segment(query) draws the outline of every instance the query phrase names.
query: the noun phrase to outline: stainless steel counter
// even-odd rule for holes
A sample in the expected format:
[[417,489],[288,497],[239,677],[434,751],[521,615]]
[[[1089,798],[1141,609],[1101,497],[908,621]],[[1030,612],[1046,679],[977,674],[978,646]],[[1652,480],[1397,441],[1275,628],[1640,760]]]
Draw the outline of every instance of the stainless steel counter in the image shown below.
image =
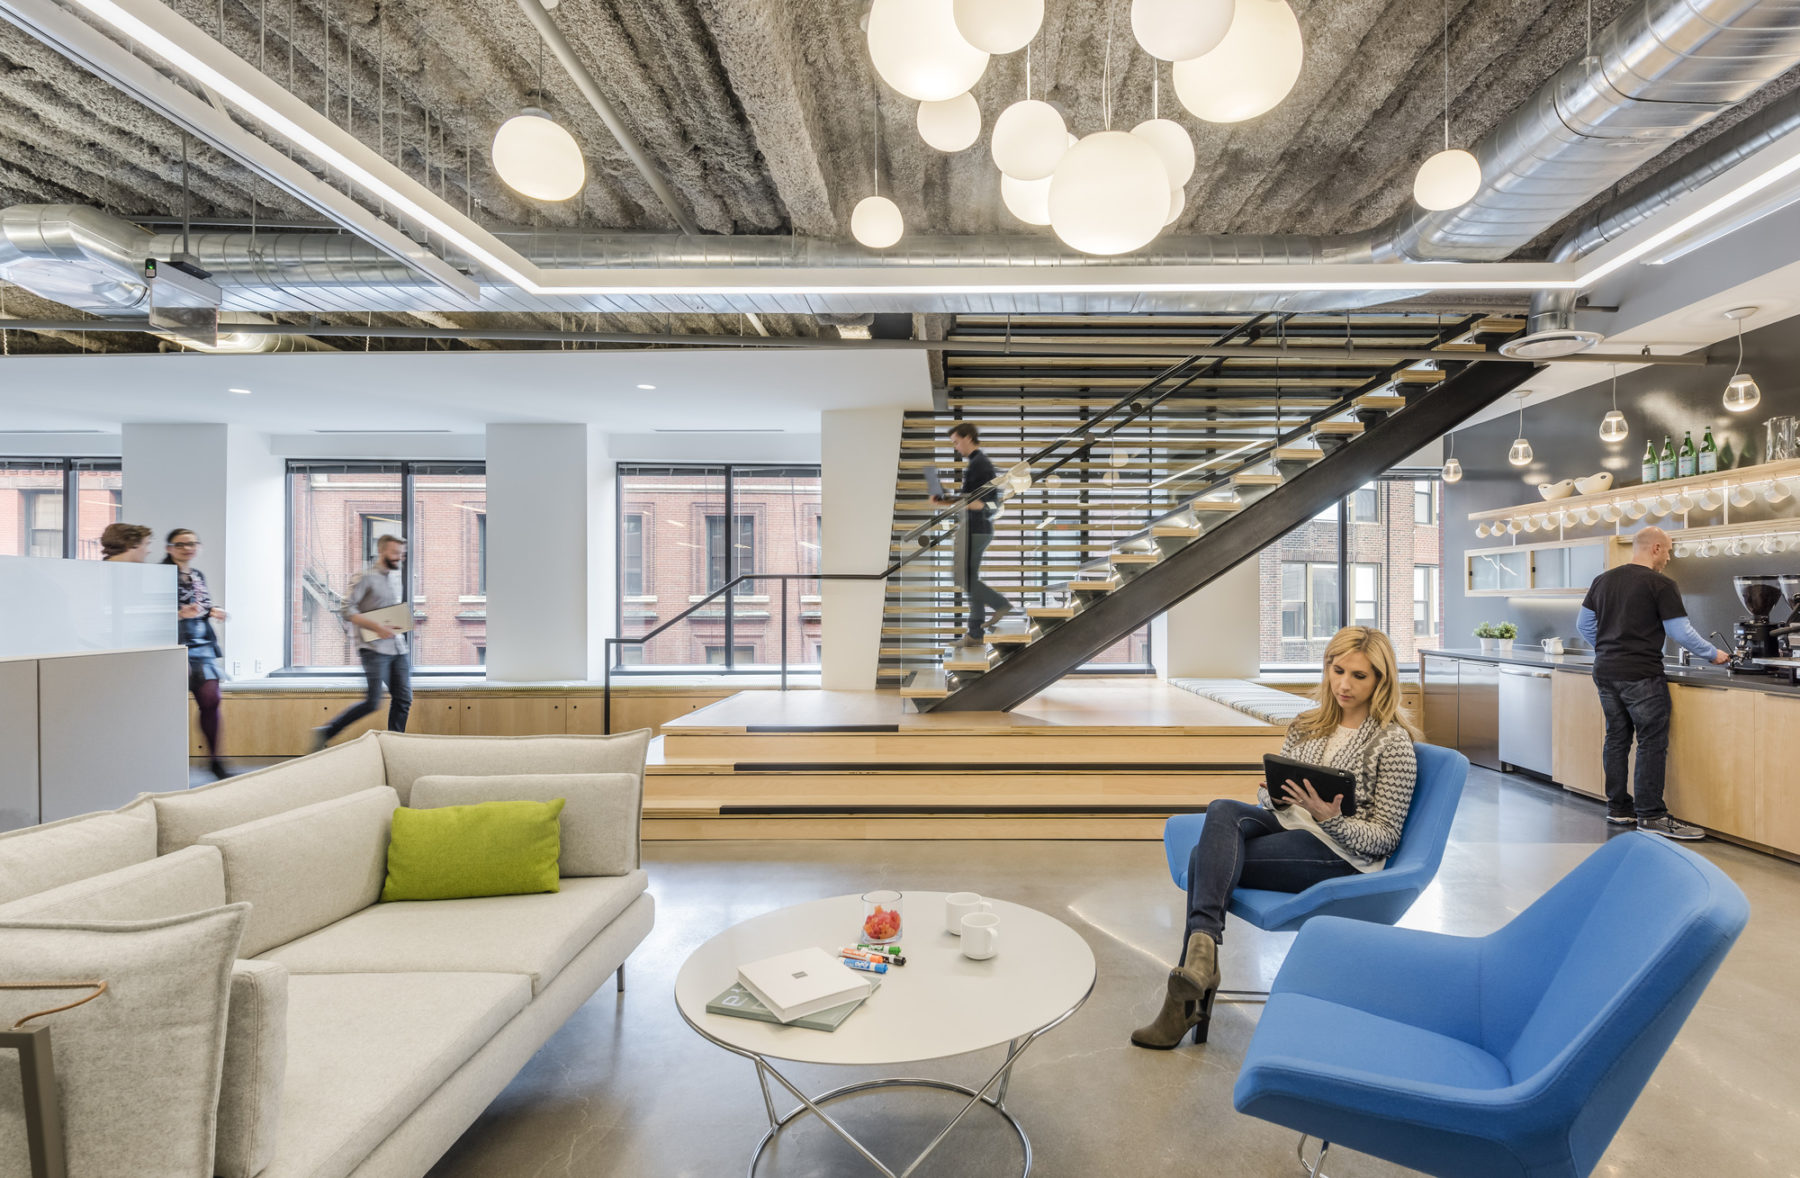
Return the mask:
[[[1742,689],[1800,697],[1800,689],[1790,684],[1786,674],[1744,674],[1708,664],[1696,664],[1684,667],[1674,660],[1665,662],[1665,674],[1671,682],[1717,687]],[[1420,651],[1421,657],[1433,656],[1501,665],[1518,665],[1588,675],[1592,674],[1593,655],[1589,651],[1549,657],[1534,647],[1516,649],[1512,654],[1486,653],[1470,647]]]

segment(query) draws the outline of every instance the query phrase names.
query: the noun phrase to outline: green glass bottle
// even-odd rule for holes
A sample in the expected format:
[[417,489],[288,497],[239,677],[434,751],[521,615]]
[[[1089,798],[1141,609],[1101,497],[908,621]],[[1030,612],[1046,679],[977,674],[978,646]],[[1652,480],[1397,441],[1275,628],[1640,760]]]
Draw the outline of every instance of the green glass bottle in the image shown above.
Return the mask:
[[1685,433],[1684,440],[1677,454],[1677,477],[1685,478],[1694,476],[1697,472],[1696,466],[1697,454],[1695,447],[1692,441],[1691,430]]
[[1698,454],[1697,473],[1704,475],[1716,473],[1718,468],[1718,450],[1709,426],[1704,429],[1703,441]]
[[1642,460],[1641,473],[1641,482],[1646,485],[1655,483],[1658,479],[1658,460],[1653,441],[1647,440],[1645,453]]
[[1665,435],[1665,441],[1660,456],[1658,466],[1658,481],[1674,479],[1676,475],[1677,463],[1675,450],[1670,436]]

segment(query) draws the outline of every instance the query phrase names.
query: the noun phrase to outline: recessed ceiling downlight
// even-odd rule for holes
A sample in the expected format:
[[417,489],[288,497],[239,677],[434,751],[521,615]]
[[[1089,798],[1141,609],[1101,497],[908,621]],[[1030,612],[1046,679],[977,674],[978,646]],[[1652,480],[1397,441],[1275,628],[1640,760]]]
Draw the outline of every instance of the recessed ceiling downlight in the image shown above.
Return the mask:
[[247,388],[233,387],[226,390],[231,394],[250,395],[253,391]]
[[636,389],[647,391],[654,391],[657,387],[656,385],[647,383],[640,383],[636,385]]
[[1571,329],[1542,331],[1501,344],[1499,350],[1501,354],[1515,358],[1535,360],[1554,359],[1592,350],[1604,337],[1598,332]]

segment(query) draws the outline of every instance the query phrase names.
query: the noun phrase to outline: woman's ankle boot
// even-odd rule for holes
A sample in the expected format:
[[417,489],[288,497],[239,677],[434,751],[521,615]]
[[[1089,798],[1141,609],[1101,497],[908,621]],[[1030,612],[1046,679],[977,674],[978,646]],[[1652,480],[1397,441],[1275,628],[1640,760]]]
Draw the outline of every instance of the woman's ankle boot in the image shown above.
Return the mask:
[[1167,1050],[1179,1045],[1199,1018],[1199,1003],[1178,998],[1171,993],[1165,993],[1161,1009],[1154,1021],[1133,1031],[1130,1037],[1132,1043],[1143,1047]]
[[1203,1000],[1220,985],[1220,975],[1217,963],[1218,943],[1207,933],[1202,931],[1190,934],[1183,963],[1171,970],[1169,982],[1171,994],[1197,1001]]

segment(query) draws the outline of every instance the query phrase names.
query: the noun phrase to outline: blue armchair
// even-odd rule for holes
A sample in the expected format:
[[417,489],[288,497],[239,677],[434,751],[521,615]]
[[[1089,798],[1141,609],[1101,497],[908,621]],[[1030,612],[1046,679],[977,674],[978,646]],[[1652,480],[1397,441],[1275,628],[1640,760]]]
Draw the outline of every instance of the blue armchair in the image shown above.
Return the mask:
[[[1469,761],[1457,751],[1416,743],[1417,779],[1400,845],[1382,870],[1324,881],[1296,894],[1240,888],[1233,893],[1228,911],[1266,931],[1294,931],[1314,916],[1327,914],[1386,924],[1397,923],[1435,876],[1440,865],[1467,776]],[[1205,819],[1205,814],[1180,814],[1167,819],[1163,841],[1171,875],[1178,887],[1186,888],[1188,865]]]
[[1241,1112],[1429,1174],[1467,1178],[1557,1178],[1589,1174],[1749,917],[1745,896],[1719,869],[1697,855],[1645,833],[1616,836],[1505,927],[1484,938],[1463,938],[1326,917],[1304,927],[1279,972],[1235,1085],[1234,1106]]

